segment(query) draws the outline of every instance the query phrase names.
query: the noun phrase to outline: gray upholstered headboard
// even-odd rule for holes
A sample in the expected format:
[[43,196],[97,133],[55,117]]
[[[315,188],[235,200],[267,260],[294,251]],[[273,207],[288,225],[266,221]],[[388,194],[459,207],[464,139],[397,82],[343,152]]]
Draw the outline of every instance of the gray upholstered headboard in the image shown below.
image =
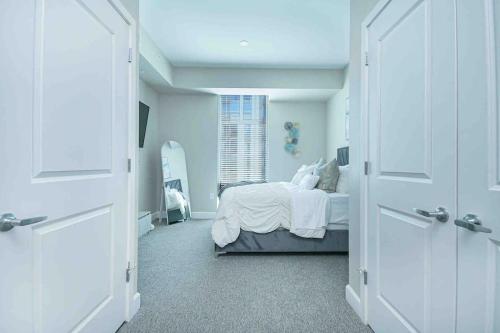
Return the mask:
[[337,161],[340,166],[343,166],[349,164],[349,147],[342,147],[337,149]]

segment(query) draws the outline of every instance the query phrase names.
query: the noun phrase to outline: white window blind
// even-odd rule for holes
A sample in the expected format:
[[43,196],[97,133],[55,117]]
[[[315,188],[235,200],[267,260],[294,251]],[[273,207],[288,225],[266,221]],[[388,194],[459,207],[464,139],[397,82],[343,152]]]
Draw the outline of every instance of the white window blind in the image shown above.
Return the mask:
[[219,186],[241,181],[267,181],[268,152],[267,154],[267,96],[233,95],[220,95],[219,120],[219,137],[218,141],[219,161]]

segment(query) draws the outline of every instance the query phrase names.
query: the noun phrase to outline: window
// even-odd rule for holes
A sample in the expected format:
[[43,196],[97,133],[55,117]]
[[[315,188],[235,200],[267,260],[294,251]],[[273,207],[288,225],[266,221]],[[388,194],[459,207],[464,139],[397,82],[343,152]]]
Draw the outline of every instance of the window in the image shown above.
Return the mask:
[[240,181],[265,181],[267,177],[268,156],[267,151],[267,96],[231,95],[220,95],[219,118],[219,133],[218,146],[219,157],[219,186]]

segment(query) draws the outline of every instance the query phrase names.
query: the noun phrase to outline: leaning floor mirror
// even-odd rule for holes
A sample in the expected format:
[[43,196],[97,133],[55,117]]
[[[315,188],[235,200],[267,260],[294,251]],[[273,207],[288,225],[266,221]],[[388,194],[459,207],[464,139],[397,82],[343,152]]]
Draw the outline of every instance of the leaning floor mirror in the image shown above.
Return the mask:
[[184,221],[190,218],[190,207],[189,190],[185,152],[181,144],[175,141],[167,141],[162,145],[161,152],[162,174],[162,187],[160,203],[160,222],[166,221],[167,224],[178,221]]

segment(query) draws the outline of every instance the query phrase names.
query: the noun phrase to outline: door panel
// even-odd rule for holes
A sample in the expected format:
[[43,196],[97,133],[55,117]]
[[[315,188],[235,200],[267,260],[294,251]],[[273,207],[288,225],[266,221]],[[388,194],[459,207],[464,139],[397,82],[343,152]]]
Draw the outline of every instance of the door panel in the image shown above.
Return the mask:
[[[38,318],[42,332],[69,332],[76,328],[81,321],[87,321],[92,318],[98,310],[112,300],[113,294],[113,268],[112,227],[112,212],[110,206],[61,220],[56,223],[40,226],[34,229],[34,279],[35,313],[39,314]],[[72,289],[72,293],[60,293],[62,283],[68,291]]]
[[[429,269],[428,264],[430,260],[430,249],[432,225],[424,219],[418,218],[386,208],[380,208],[378,223],[378,242],[379,274],[378,278],[379,284],[379,300],[406,326],[421,331],[424,326],[424,315],[428,306],[424,303],[425,298],[417,298],[408,303],[408,290],[425,292],[425,288],[429,283],[429,277],[424,273]],[[422,249],[416,254],[415,249]]]
[[[112,146],[112,124],[114,105],[112,97],[115,81],[113,66],[116,44],[113,27],[120,23],[118,17],[113,17],[112,13],[96,13],[83,2],[77,1],[69,1],[62,3],[47,0],[38,2],[37,24],[38,32],[36,39],[36,61],[34,127],[35,176],[77,174],[111,172]],[[46,10],[55,4],[61,7],[55,10]],[[85,100],[77,97],[86,96]]]
[[454,82],[456,82],[454,29],[455,13],[452,1],[406,0],[388,2],[368,26],[368,89],[369,159],[372,165],[368,180],[368,270],[369,274],[368,305],[368,322],[376,332],[450,332],[454,331],[455,298],[456,240],[453,222],[442,222],[415,214],[414,207],[433,212],[439,205],[445,207],[452,217],[456,211],[456,116]]
[[458,192],[459,218],[469,214],[477,215],[484,227],[491,228],[491,233],[474,232],[463,228],[458,228],[457,332],[496,332],[500,331],[500,198],[500,130],[500,0],[481,0],[480,5],[464,0],[457,1],[458,27],[458,63],[459,67],[458,104],[458,115],[460,120],[458,126],[459,139],[458,146]]
[[0,332],[114,332],[125,319],[127,211],[127,183],[129,86],[131,82],[128,54],[130,35],[129,26],[110,2],[99,0],[45,0],[27,1],[7,0],[0,3],[0,45],[10,45],[1,55],[0,70],[3,76],[0,82],[0,153],[5,159],[0,165],[0,213],[12,212],[20,218],[48,215],[48,221],[0,233],[0,261],[4,269],[0,277]]
[[[429,110],[426,97],[426,92],[428,73],[426,69],[426,50],[424,28],[426,23],[425,18],[425,6],[424,2],[418,2],[393,25],[388,27],[386,32],[379,37],[378,42],[380,85],[380,148],[380,171],[382,175],[400,177],[422,178],[429,179],[430,167],[430,146],[428,114]],[[405,49],[405,58],[401,58],[401,49]],[[407,88],[410,81],[412,89]]]

